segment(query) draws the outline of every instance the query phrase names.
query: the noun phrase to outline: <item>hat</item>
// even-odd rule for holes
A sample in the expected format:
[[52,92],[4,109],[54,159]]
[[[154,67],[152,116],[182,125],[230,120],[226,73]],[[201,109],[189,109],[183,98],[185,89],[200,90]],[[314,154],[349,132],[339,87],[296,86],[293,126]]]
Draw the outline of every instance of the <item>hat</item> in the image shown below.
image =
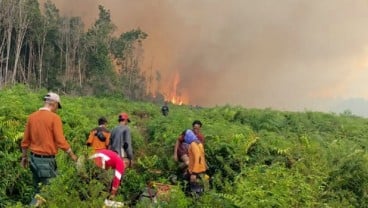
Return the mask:
[[119,121],[127,120],[129,123],[130,121],[129,117],[127,113],[123,112],[124,113],[119,114],[119,119],[118,117]]
[[62,108],[61,103],[61,101],[59,95],[55,93],[51,92],[48,93],[48,94],[44,96],[44,101],[53,101],[58,103],[58,108],[62,109],[60,108]]
[[184,141],[185,143],[190,144],[195,141],[198,140],[197,136],[194,134],[192,130],[188,129],[185,133],[184,137]]

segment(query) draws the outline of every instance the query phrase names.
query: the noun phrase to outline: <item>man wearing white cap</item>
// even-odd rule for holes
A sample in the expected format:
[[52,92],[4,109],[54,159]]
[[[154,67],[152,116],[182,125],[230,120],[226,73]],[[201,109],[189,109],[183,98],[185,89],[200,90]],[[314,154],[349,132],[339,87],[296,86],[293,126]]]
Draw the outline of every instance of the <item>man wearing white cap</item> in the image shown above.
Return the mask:
[[[64,136],[61,118],[56,113],[59,108],[61,108],[61,101],[59,96],[55,93],[50,92],[44,96],[44,106],[37,111],[31,114],[28,118],[24,133],[24,137],[21,143],[22,151],[22,157],[21,164],[25,169],[30,163],[30,167],[33,177],[34,187],[37,195],[32,200],[31,205],[37,205],[38,202],[36,198],[40,190],[39,184],[47,184],[50,178],[56,177],[56,162],[55,157],[58,152],[58,149],[62,149],[70,156],[72,160],[77,161],[77,157],[73,152],[69,144]],[[28,159],[28,148],[30,151],[30,162]]]

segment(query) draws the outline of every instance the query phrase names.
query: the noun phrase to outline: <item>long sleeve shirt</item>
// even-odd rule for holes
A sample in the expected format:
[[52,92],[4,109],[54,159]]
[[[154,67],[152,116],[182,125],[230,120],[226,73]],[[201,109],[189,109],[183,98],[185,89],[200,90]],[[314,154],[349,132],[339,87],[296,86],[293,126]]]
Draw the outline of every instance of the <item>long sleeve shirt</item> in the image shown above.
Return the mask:
[[129,127],[124,125],[117,125],[111,132],[110,141],[110,145],[109,149],[110,149],[116,152],[123,158],[129,158],[127,159],[133,160],[133,151],[131,135]]
[[[88,139],[86,143],[90,145],[93,149],[95,151],[96,151],[100,149],[107,149],[110,142],[110,133],[104,126],[100,126],[90,131],[90,133]],[[96,135],[97,131],[101,131],[105,137],[105,141],[101,141]]]
[[62,124],[61,118],[55,113],[46,108],[40,108],[39,110],[31,114],[28,118],[24,133],[24,137],[21,143],[21,147],[25,149],[30,149],[33,153],[41,155],[56,155],[58,151],[58,147],[65,151],[70,150],[70,145],[65,138],[63,133]]
[[101,149],[91,156],[90,159],[95,159],[95,161],[96,165],[103,169],[108,169],[110,168],[115,170],[114,172],[114,176],[112,182],[112,188],[116,190],[117,190],[120,185],[120,182],[125,170],[125,166],[124,162],[121,157],[120,157],[114,152],[110,150],[105,149]]

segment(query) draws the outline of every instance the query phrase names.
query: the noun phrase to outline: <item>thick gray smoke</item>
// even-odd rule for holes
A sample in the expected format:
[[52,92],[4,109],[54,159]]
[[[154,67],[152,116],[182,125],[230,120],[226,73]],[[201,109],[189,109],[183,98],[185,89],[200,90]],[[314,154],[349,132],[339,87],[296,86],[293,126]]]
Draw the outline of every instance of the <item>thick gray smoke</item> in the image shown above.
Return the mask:
[[182,93],[188,95],[190,104],[208,106],[228,104],[261,108],[268,107],[287,110],[300,110],[307,109],[326,110],[326,107],[337,100],[357,97],[368,98],[368,93],[365,79],[368,75],[368,3],[364,0],[327,0],[319,1],[301,0],[261,1],[239,0],[224,1],[220,0],[142,0],[136,1],[123,0],[53,0],[63,14],[83,17],[85,22],[90,23],[96,19],[98,11],[97,6],[101,4],[111,11],[113,22],[118,26],[118,33],[139,27],[150,35],[145,42],[145,68],[149,69],[151,65],[154,70],[160,70],[162,77],[162,89],[171,84],[174,76],[178,73],[181,79],[178,87]]

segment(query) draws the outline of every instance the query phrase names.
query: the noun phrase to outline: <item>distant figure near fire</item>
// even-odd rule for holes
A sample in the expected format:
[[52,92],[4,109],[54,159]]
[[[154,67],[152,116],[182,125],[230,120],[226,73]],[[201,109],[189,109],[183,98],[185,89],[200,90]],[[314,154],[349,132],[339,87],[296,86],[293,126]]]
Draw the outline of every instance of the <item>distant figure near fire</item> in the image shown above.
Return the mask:
[[161,111],[164,116],[168,116],[169,110],[168,104],[169,103],[165,102],[161,109]]

